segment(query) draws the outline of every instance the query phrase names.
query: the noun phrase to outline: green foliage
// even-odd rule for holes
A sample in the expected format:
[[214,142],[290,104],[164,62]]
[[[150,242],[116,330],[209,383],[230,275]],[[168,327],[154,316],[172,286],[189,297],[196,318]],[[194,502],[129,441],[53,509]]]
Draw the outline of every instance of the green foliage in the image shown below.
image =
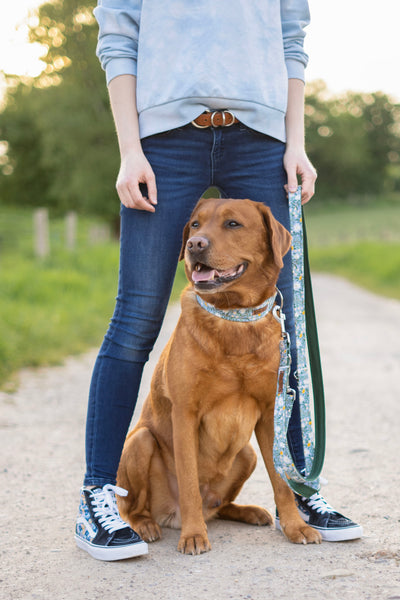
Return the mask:
[[118,165],[118,151],[104,76],[95,53],[97,38],[97,27],[92,12],[95,2],[79,2],[75,0],[45,4],[39,8],[39,25],[31,28],[31,40],[47,47],[45,72],[33,80],[10,78],[6,108],[0,116],[0,138],[8,143],[8,150],[0,181],[0,196],[2,203],[56,207],[60,210],[72,210],[101,215],[113,221],[118,218],[119,204],[114,186]]
[[37,91],[20,83],[12,95],[10,94],[6,110],[0,116],[0,137],[5,140],[8,148],[7,154],[1,157],[4,163],[3,172],[0,176],[0,198],[6,199],[11,203],[17,203],[22,206],[45,202],[49,205],[48,191],[51,180],[51,173],[46,168],[42,160],[42,150],[43,138],[38,121],[34,116],[39,107]]
[[315,82],[307,88],[305,115],[307,138],[307,151],[318,172],[318,191],[322,196],[334,198],[344,197],[350,194],[372,194],[400,190],[400,105],[392,102],[388,96],[382,93],[363,94],[348,92],[341,96],[336,97],[329,95],[324,82]]

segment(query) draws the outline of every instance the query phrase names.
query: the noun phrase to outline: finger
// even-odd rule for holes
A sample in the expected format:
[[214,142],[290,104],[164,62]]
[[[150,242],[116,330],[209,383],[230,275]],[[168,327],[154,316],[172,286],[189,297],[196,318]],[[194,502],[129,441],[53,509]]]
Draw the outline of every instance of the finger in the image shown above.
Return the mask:
[[122,204],[128,208],[132,208],[132,199],[128,189],[126,186],[116,185],[118,186],[116,186],[119,198]]
[[153,173],[151,173],[151,174],[146,180],[147,189],[149,202],[153,205],[157,205],[157,189],[155,177]]
[[296,167],[290,168],[288,166],[287,171],[287,191],[291,193],[295,193],[297,189],[298,185],[297,175],[296,172]]
[[313,196],[315,192],[315,188],[314,181],[305,179],[303,180],[302,181],[302,204],[305,204],[310,201]]
[[123,205],[127,207],[132,209],[143,210],[154,212],[154,207],[149,203],[147,199],[143,197],[138,186],[125,182],[125,183],[117,185],[117,189],[119,197]]
[[302,205],[304,205],[308,203],[311,199],[312,197],[312,195],[302,195],[301,202]]
[[130,184],[129,189],[131,201],[131,206],[129,207],[139,210],[143,210],[151,212],[155,212],[155,209],[152,203],[150,203],[149,199],[143,195],[140,189],[139,184],[131,185]]
[[313,196],[315,192],[315,184],[317,177],[316,171],[313,169],[309,169],[301,174],[302,188],[302,204],[308,203]]

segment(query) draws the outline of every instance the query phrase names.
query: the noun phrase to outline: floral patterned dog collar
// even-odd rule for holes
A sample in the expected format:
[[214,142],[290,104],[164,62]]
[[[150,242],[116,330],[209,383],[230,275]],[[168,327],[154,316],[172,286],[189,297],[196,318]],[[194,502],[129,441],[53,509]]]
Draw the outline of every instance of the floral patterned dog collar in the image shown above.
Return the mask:
[[251,322],[259,320],[266,316],[272,309],[275,302],[276,294],[269,298],[264,302],[258,306],[254,307],[235,309],[229,309],[225,310],[217,308],[203,300],[199,295],[196,295],[196,299],[200,306],[213,315],[226,320],[237,322]]

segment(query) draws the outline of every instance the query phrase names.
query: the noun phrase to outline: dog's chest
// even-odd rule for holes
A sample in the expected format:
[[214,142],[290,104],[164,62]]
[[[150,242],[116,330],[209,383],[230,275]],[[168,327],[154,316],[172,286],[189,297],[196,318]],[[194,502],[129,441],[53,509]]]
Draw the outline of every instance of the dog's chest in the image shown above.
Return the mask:
[[275,378],[265,365],[261,367],[258,361],[252,361],[249,356],[247,361],[242,358],[236,364],[234,360],[216,366],[214,372],[204,376],[202,389],[203,395],[199,408],[200,426],[200,441],[204,442],[205,447],[212,447],[220,454],[226,453],[229,449],[233,452],[241,449],[249,440],[256,424],[261,414],[274,398]]
[[235,407],[232,412],[236,410],[247,411],[251,402],[255,401],[258,408],[262,410],[274,400],[278,365],[278,360],[270,361],[261,360],[252,353],[251,354],[236,356],[232,355],[206,369],[201,369],[201,374],[197,380],[201,385],[203,400],[201,410],[207,411],[213,409],[222,410],[222,405],[231,403]]
[[227,397],[222,399],[209,410],[203,414],[200,420],[199,433],[199,444],[200,455],[209,456],[218,461],[221,467],[221,459],[223,458],[229,462],[249,441],[257,421],[260,415],[260,410],[258,404],[253,398],[249,397],[245,398],[243,397]]

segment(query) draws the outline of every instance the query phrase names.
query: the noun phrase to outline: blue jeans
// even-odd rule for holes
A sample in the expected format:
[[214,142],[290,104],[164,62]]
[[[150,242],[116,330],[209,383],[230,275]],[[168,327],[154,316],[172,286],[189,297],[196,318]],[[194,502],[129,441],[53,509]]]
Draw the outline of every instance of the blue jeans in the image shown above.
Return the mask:
[[[114,483],[122,449],[135,406],[143,368],[160,330],[170,295],[181,245],[183,228],[198,200],[209,186],[218,187],[223,197],[247,198],[264,203],[270,207],[274,215],[285,227],[289,228],[288,204],[284,187],[286,176],[283,166],[284,143],[239,124],[228,128],[197,129],[191,125],[143,139],[142,147],[155,173],[158,192],[158,204],[154,213],[121,207],[120,263],[118,292],[115,310],[95,365],[90,389],[86,433],[86,485],[101,485]],[[288,331],[294,341],[293,327],[291,257],[289,252],[285,258],[278,285],[283,295]],[[299,407],[296,401],[290,425],[288,438],[298,469],[304,468],[304,460]],[[292,348],[293,372],[296,368],[296,349]],[[292,375],[290,384],[296,390],[296,381]]]

